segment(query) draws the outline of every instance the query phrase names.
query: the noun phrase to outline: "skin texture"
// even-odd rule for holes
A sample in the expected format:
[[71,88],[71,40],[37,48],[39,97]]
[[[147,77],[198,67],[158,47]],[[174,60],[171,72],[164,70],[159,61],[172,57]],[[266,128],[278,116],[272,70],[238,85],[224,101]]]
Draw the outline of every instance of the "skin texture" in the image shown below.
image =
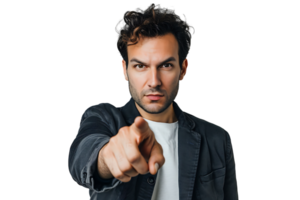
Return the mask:
[[[152,38],[141,37],[138,43],[127,47],[128,55],[128,68],[126,71],[126,62],[122,59],[123,71],[125,78],[129,83],[130,94],[135,101],[136,106],[142,117],[153,121],[169,123],[177,121],[173,108],[172,101],[176,98],[179,87],[179,80],[182,80],[185,75],[188,64],[187,59],[184,60],[182,64],[182,70],[180,70],[178,50],[178,43],[174,35],[170,33],[165,35]],[[164,96],[158,100],[150,100],[146,95],[152,93],[159,93]],[[173,61],[166,62],[162,64],[160,63],[171,57],[176,59]],[[142,62],[132,61],[132,58]]]

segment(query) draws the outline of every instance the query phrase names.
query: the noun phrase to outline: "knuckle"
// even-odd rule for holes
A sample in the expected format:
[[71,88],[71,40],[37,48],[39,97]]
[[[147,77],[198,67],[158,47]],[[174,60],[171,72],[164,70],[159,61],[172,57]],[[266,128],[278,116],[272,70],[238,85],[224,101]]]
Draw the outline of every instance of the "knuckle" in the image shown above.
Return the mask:
[[140,161],[140,156],[137,154],[133,154],[128,157],[128,161],[131,163],[135,163],[139,161]]
[[115,174],[114,177],[119,180],[123,182],[129,182],[131,179],[131,177],[127,176],[123,173],[121,172],[119,172]]
[[133,177],[140,175],[138,174],[140,173],[137,172],[133,173]]
[[110,138],[109,143],[112,144],[116,144],[116,137],[114,136]]
[[131,171],[132,170],[132,166],[129,164],[123,164],[123,166],[122,164],[120,168],[121,172],[124,172],[122,173],[126,172],[125,173]]
[[120,130],[123,132],[128,132],[129,128],[128,126],[123,126]]
[[121,127],[118,132],[118,134],[120,134],[124,132],[124,127]]
[[128,127],[126,126],[123,127],[119,129],[119,134],[123,136],[126,136],[128,133]]
[[125,178],[125,176],[122,172],[118,172],[114,174],[114,176],[115,178],[120,180]]

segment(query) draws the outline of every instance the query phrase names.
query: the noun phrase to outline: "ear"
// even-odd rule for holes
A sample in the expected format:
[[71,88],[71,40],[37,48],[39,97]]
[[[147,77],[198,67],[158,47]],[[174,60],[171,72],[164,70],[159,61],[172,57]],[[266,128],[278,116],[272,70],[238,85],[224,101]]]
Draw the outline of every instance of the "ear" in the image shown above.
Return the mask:
[[126,61],[124,60],[122,60],[123,70],[124,76],[127,81],[128,81],[128,79],[126,71]]
[[182,64],[182,68],[180,74],[179,80],[182,80],[186,73],[187,69],[188,63],[187,59],[185,59]]

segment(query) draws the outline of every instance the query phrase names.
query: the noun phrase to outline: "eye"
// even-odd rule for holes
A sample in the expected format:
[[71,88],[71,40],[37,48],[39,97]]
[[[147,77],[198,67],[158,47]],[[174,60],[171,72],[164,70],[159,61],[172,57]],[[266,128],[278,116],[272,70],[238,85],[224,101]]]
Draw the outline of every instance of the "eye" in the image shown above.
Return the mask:
[[169,68],[173,67],[173,65],[169,63],[166,63],[161,66],[171,66],[169,67],[163,67],[165,68]]
[[141,66],[145,66],[141,64],[138,64],[133,67],[140,69],[143,69],[143,67],[138,67]]
[[[165,66],[166,65],[172,67],[174,66],[170,63],[167,63],[160,66]],[[139,69],[143,69],[141,67],[137,67],[138,66],[144,66],[146,65],[142,65],[138,64],[139,65],[135,65],[134,68],[136,68],[136,67]],[[163,67],[166,68],[170,68],[168,67]]]

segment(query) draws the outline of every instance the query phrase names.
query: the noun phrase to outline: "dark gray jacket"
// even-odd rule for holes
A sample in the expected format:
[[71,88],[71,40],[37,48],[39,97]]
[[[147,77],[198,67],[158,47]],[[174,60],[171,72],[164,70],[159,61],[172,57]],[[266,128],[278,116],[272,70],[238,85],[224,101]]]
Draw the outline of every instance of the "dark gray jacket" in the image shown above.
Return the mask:
[[[229,134],[222,128],[204,120],[198,118],[181,110],[175,101],[173,101],[173,106],[179,125],[178,133],[179,191],[180,200],[238,200],[238,195],[233,151]],[[84,187],[89,188],[90,200],[151,200],[152,193],[155,185],[156,175],[148,174],[135,176],[128,182],[124,183],[114,178],[105,180],[100,177],[97,171],[97,161],[98,153],[103,146],[108,142],[111,137],[117,134],[119,129],[124,126],[130,126],[136,117],[141,115],[136,107],[133,98],[125,106],[117,108],[108,103],[102,103],[98,105],[92,106],[85,111],[81,119],[79,131],[71,146],[69,156],[69,170],[74,180],[80,185]]]

